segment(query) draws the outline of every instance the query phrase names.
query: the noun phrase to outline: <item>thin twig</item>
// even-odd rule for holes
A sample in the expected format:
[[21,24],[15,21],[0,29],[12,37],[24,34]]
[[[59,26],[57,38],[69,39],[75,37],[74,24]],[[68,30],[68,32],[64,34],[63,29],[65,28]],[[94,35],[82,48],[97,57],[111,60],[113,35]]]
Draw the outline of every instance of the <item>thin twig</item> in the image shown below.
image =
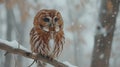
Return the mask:
[[35,59],[28,67],[31,67],[36,61]]
[[3,55],[5,56],[10,52],[7,52]]

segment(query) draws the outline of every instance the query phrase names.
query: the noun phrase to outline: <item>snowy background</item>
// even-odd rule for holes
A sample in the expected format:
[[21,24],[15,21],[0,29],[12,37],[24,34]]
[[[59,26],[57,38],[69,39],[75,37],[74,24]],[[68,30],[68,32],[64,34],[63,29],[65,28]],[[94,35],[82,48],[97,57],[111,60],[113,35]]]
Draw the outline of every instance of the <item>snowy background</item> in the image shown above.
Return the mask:
[[[98,24],[99,24],[99,20],[100,2],[101,4],[100,0],[7,0],[0,0],[0,39],[8,40],[9,41],[16,40],[26,48],[29,50],[30,50],[29,36],[29,33],[31,29],[33,26],[33,21],[34,17],[39,10],[42,9],[56,9],[60,11],[63,17],[64,23],[64,27],[66,42],[64,46],[64,49],[61,55],[58,59],[59,59],[59,61],[67,63],[68,62],[76,66],[81,67],[90,67],[91,61],[92,52],[94,44],[94,36],[96,32],[95,29]],[[0,67],[26,67],[30,65],[31,64],[33,60],[31,59],[30,59],[16,55],[10,54],[6,56],[4,56],[5,51],[0,50]],[[117,19],[116,28],[114,36],[114,40],[112,46],[112,51],[110,61],[110,67],[120,67],[120,25],[120,10]],[[35,67],[35,65],[32,66]]]

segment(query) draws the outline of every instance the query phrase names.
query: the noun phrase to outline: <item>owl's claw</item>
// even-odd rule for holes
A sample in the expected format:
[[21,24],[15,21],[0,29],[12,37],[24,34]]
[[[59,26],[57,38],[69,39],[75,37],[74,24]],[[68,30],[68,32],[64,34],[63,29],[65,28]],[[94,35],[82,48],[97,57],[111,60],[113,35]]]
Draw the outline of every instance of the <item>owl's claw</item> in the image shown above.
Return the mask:
[[[42,57],[47,58],[52,61],[53,59],[53,57],[51,56],[43,55],[41,54]],[[39,56],[39,55],[38,54],[38,56]]]
[[49,60],[53,61],[53,58],[49,58]]
[[49,58],[49,60],[53,61],[54,58],[51,56],[47,57]]

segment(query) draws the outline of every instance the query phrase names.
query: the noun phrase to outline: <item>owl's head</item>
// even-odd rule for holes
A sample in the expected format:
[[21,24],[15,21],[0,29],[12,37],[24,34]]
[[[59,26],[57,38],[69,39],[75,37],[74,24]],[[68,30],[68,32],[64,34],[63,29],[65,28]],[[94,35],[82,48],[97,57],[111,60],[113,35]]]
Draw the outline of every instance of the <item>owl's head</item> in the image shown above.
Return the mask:
[[63,29],[63,20],[61,15],[59,11],[53,9],[49,10],[47,9],[43,9],[39,11],[36,15],[34,19],[34,27],[35,27],[43,31],[48,32],[52,32],[50,31],[57,32],[58,32]]

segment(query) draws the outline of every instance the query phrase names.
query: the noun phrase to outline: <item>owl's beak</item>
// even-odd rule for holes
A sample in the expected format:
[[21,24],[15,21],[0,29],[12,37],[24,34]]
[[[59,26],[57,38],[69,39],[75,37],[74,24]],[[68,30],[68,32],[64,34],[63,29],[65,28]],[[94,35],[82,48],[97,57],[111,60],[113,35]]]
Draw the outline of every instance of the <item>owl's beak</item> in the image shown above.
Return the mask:
[[51,22],[49,26],[52,27],[55,25],[52,23]]
[[50,29],[49,27],[50,31],[58,32],[60,30],[59,26],[55,25],[57,24],[51,23],[49,25]]

